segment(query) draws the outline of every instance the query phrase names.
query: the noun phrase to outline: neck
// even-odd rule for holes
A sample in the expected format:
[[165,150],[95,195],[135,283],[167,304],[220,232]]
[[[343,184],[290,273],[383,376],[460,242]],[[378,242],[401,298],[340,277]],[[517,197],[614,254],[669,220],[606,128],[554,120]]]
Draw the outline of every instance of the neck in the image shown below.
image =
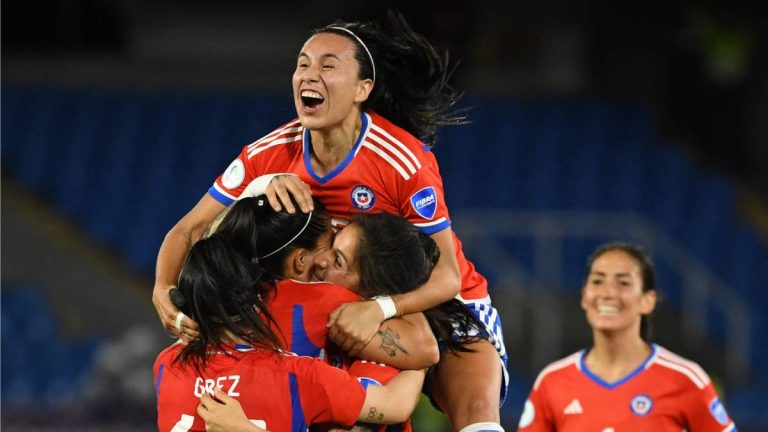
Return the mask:
[[595,331],[593,336],[594,345],[585,359],[588,368],[607,382],[613,382],[626,376],[642,364],[647,358],[651,351],[650,346],[636,334],[629,335],[612,334]]
[[362,127],[362,121],[359,112],[353,110],[351,114],[344,119],[341,123],[327,130],[310,130],[312,148],[311,159],[312,166],[315,172],[322,176],[339,166],[349,153],[353,147],[360,134]]

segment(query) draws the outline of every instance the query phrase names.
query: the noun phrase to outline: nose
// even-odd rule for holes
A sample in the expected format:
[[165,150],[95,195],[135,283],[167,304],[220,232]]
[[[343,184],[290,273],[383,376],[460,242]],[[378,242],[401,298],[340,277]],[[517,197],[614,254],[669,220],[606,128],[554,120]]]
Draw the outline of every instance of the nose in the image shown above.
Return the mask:
[[607,297],[615,295],[617,291],[617,284],[611,281],[606,281],[602,286],[599,292],[601,296]]
[[319,81],[319,72],[320,72],[319,68],[313,65],[308,66],[302,73],[301,77],[301,81],[311,83]]

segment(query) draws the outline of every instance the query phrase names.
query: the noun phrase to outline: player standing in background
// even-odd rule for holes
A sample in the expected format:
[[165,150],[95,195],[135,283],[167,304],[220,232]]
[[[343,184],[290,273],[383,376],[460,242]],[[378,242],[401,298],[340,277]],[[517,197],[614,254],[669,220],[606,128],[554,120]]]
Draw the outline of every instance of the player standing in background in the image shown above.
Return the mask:
[[236,252],[226,240],[215,234],[209,238],[199,241],[190,250],[179,279],[174,298],[184,311],[200,325],[200,338],[185,345],[177,343],[163,351],[155,362],[154,371],[158,404],[158,426],[161,431],[205,431],[205,424],[196,414],[201,396],[218,388],[239,399],[248,419],[261,428],[274,431],[306,430],[308,425],[331,422],[350,426],[358,420],[375,423],[397,423],[407,420],[416,405],[424,376],[424,371],[403,371],[383,387],[369,387],[366,391],[354,377],[315,358],[298,356],[280,351],[278,339],[271,329],[274,322],[264,301],[274,287],[274,277],[265,268]]
[[[452,232],[438,167],[430,148],[438,127],[462,122],[448,111],[457,101],[457,94],[447,85],[451,73],[446,61],[424,38],[412,31],[402,17],[391,14],[385,27],[359,23],[338,23],[315,31],[300,51],[293,79],[293,92],[298,118],[246,147],[198,204],[171,229],[159,251],[153,301],[165,327],[176,334],[178,311],[168,298],[186,252],[218,214],[241,195],[250,181],[265,174],[292,173],[298,176],[283,175],[272,179],[270,201],[276,209],[283,205],[293,212],[288,195],[294,196],[304,213],[312,209],[311,195],[326,205],[336,226],[344,226],[356,212],[387,212],[403,216],[433,238],[441,250],[440,259],[429,280],[417,290],[374,301],[364,301],[343,306],[332,318],[332,336],[354,354],[372,338],[382,321],[393,316],[425,310],[458,296],[486,327],[491,340],[474,342],[469,353],[444,353],[429,384],[433,400],[447,415],[456,431],[504,430],[499,423],[499,408],[507,389],[506,355],[499,316],[491,304],[486,281],[464,257],[459,240]],[[183,317],[179,326],[187,330],[186,340],[195,335],[196,323]]]
[[526,402],[518,427],[521,432],[587,431],[606,432],[641,431],[668,432],[723,432],[736,430],[706,373],[698,365],[648,341],[650,334],[649,318],[655,308],[657,299],[654,267],[650,259],[637,245],[612,243],[599,247],[588,260],[588,271],[582,292],[581,304],[593,332],[593,346],[551,364],[540,373]]

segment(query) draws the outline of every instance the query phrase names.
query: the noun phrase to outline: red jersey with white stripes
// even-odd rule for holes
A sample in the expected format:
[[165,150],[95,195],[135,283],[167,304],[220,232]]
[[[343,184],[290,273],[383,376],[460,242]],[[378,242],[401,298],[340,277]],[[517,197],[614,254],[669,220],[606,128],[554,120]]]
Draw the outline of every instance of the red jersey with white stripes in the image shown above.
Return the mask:
[[205,424],[196,412],[200,397],[218,387],[239,401],[248,419],[262,428],[275,432],[306,431],[308,425],[329,422],[350,426],[357,420],[366,397],[362,384],[344,371],[333,367],[318,359],[252,348],[242,345],[232,345],[225,347],[231,355],[220,353],[213,354],[204,370],[199,372],[191,367],[171,363],[181,349],[181,344],[174,344],[159,355],[154,366],[154,372],[158,413],[158,427],[161,432],[205,431]]
[[[347,224],[356,212],[386,212],[402,216],[429,235],[450,228],[450,220],[443,193],[443,186],[436,159],[428,147],[403,129],[374,113],[363,113],[361,133],[345,160],[333,171],[323,176],[316,174],[310,164],[311,142],[309,130],[303,128],[298,119],[283,126],[242,149],[241,153],[209,189],[209,194],[224,205],[232,204],[252,180],[262,175],[277,173],[293,173],[310,186],[313,193],[329,211],[335,228],[340,228]],[[462,278],[461,298],[469,300],[487,297],[487,282],[464,256],[460,242],[454,234],[454,244]]]
[[583,362],[587,351],[579,352],[549,365],[540,373],[526,402],[519,426],[521,432],[547,431],[636,432],[648,431],[659,432],[669,431],[710,432],[735,431],[735,425],[729,417],[708,376],[697,364],[681,357],[655,344],[651,344],[652,352],[648,359],[636,370],[627,376],[613,383],[607,383],[591,372]]

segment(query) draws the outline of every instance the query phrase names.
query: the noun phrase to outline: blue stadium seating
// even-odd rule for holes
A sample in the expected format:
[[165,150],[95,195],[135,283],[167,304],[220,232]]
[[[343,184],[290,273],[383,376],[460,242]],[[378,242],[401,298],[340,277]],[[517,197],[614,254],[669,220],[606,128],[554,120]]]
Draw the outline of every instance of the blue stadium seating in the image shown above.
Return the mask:
[[2,354],[2,407],[35,407],[44,408],[49,403],[54,404],[69,400],[82,394],[85,378],[102,343],[99,339],[79,342],[67,342],[62,340],[58,332],[53,313],[47,305],[41,292],[34,288],[22,286],[4,286],[1,295],[1,310],[3,347]]
[[[469,112],[472,125],[442,130],[434,151],[439,160],[451,208],[505,208],[519,210],[598,210],[632,212],[653,221],[693,253],[743,297],[760,306],[768,297],[762,286],[768,278],[768,254],[755,235],[736,217],[734,192],[726,179],[700,170],[683,151],[665,144],[654,130],[647,111],[632,104],[593,100],[522,100],[476,99],[467,101],[476,108]],[[2,89],[2,169],[28,188],[44,196],[98,240],[120,252],[135,268],[152,273],[157,249],[165,233],[199,198],[244,145],[292,118],[290,98],[161,92],[150,93],[85,89],[28,88],[4,85]],[[595,245],[587,241],[568,241],[563,250],[566,261],[561,278],[571,290],[578,290],[586,255]],[[670,304],[679,305],[676,274],[662,265],[659,274],[666,282]],[[530,247],[521,242],[510,246],[522,265],[531,265]],[[756,360],[765,359],[768,351],[754,334]],[[24,356],[7,360],[23,376]],[[765,329],[768,322],[756,305],[757,329]],[[44,317],[35,325],[45,325]]]

